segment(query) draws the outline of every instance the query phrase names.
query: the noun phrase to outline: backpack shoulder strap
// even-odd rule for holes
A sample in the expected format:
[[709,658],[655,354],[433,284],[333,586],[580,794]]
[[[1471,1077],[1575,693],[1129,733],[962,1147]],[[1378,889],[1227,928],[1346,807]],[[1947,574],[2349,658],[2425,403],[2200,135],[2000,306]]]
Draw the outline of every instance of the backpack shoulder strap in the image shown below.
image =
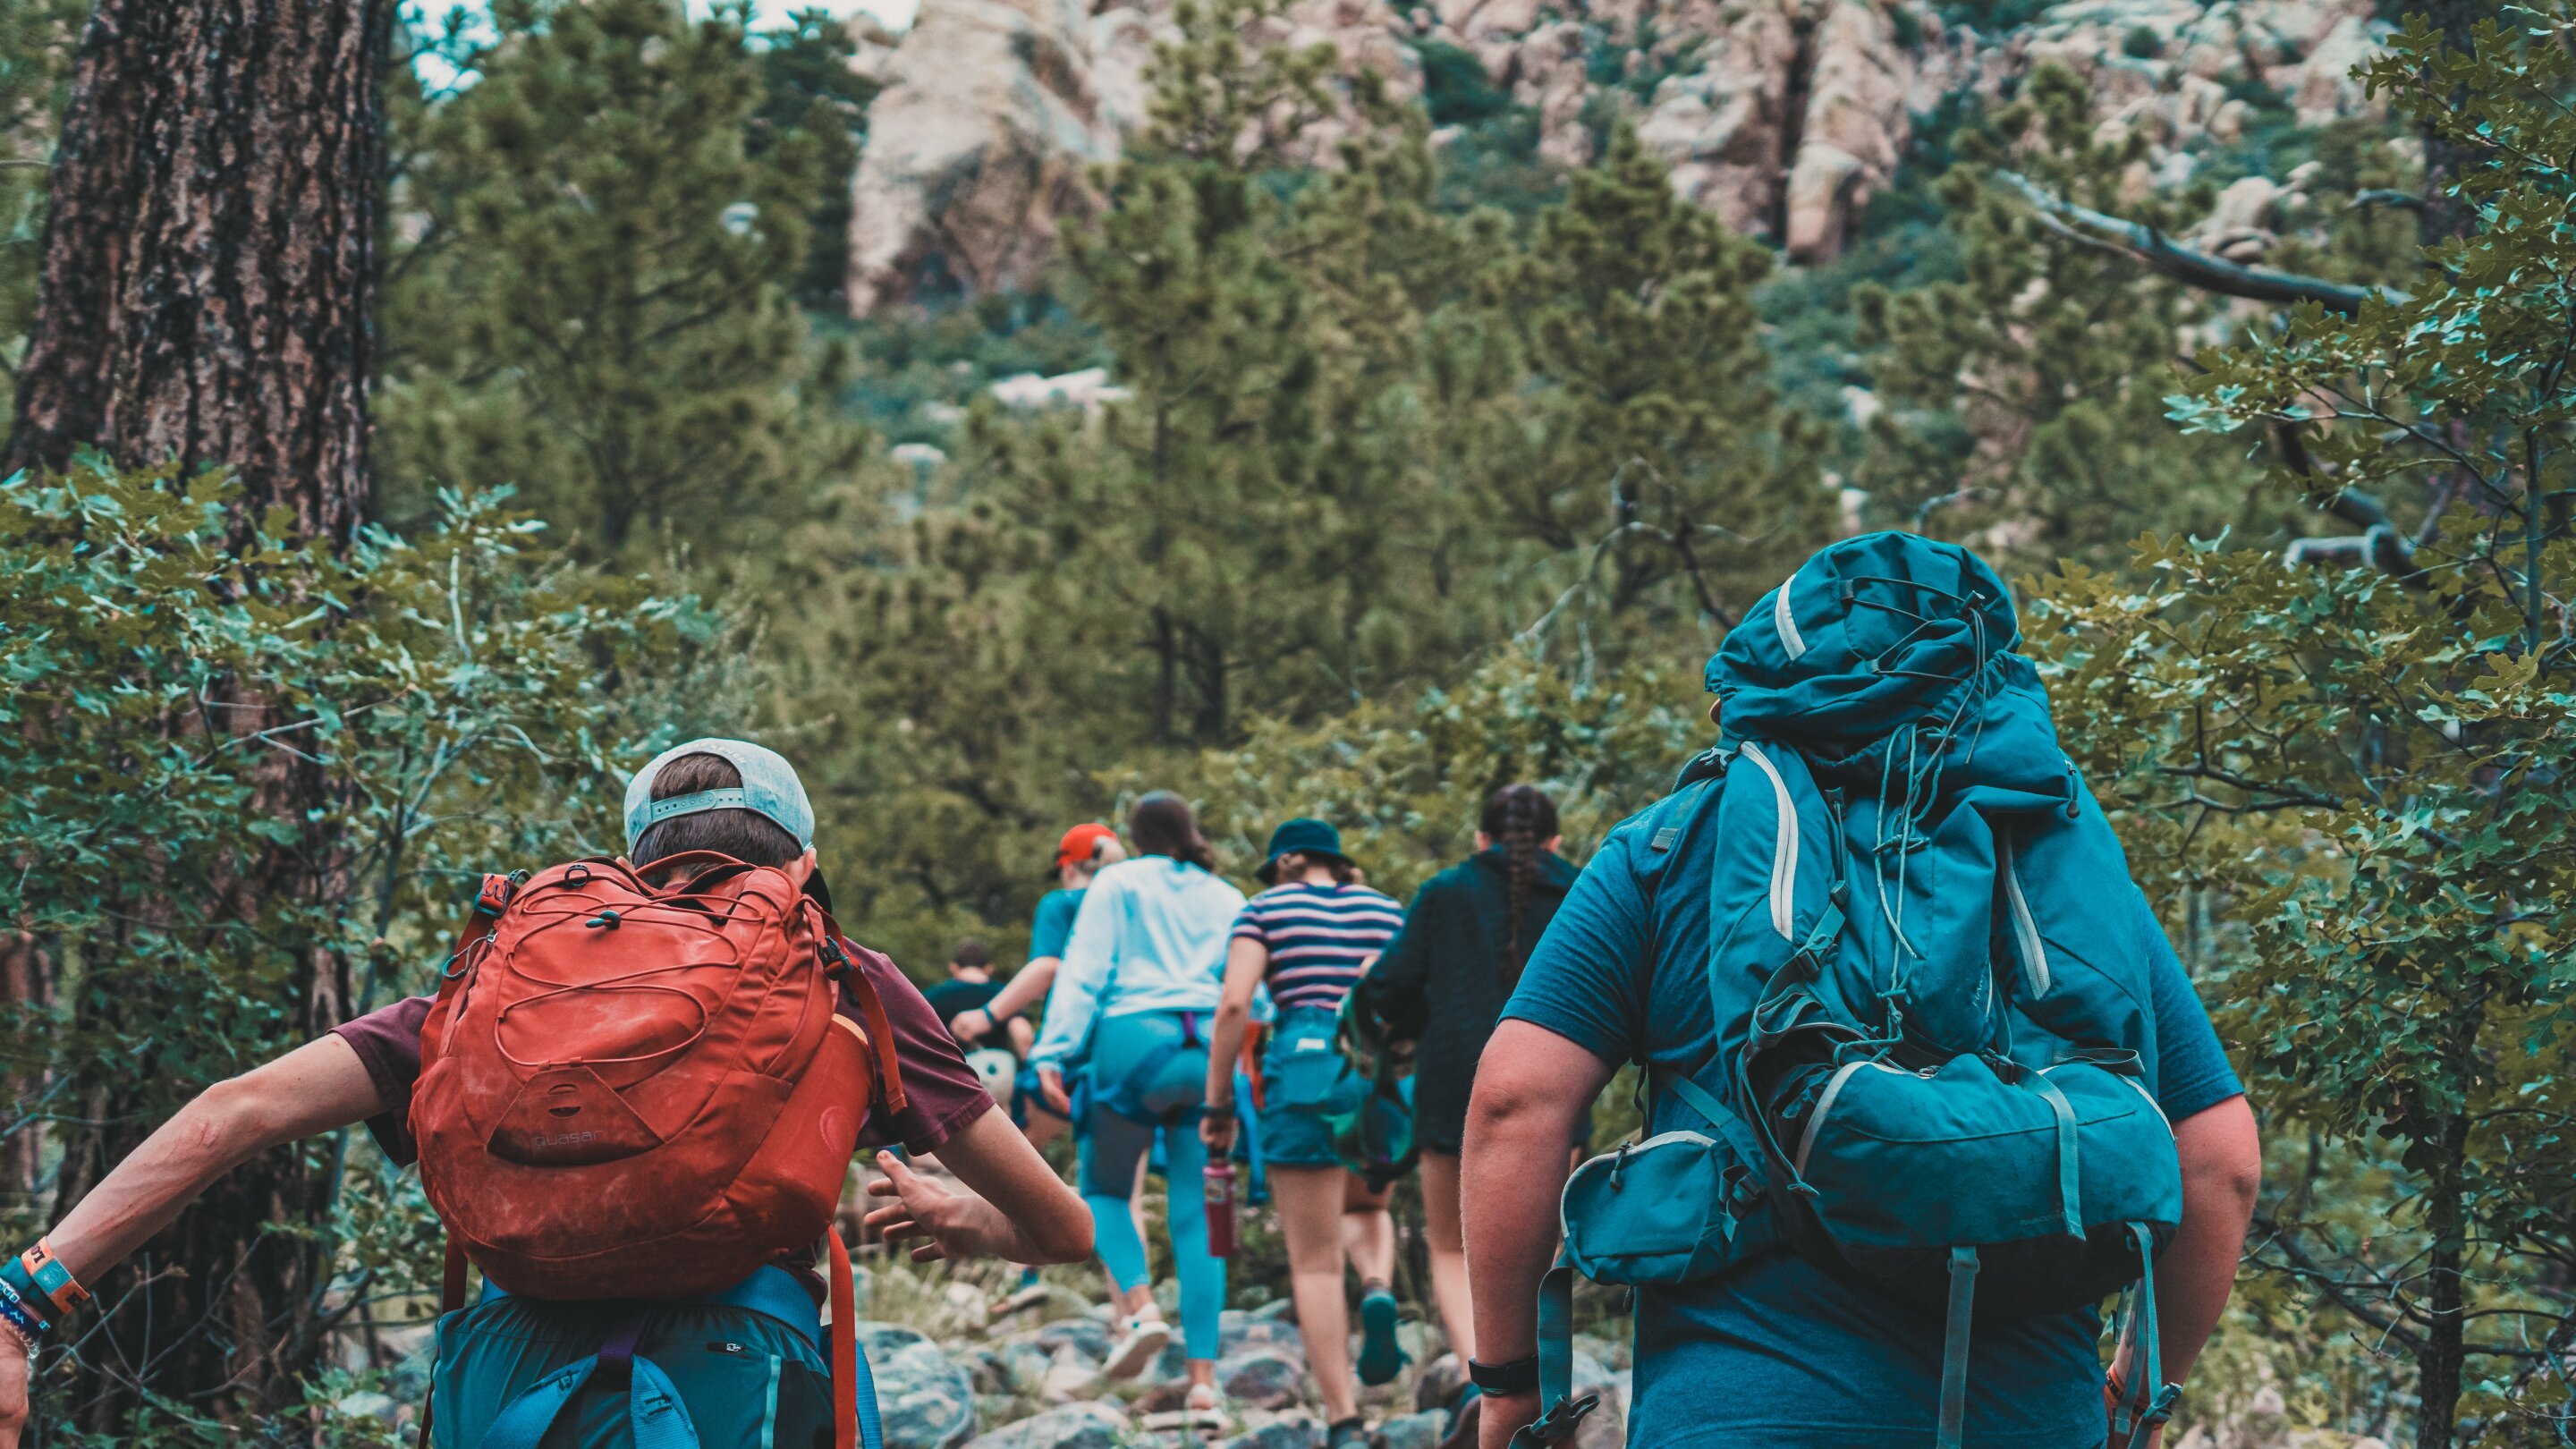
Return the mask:
[[1635,862],[1641,888],[1650,897],[1656,893],[1679,853],[1678,847],[1699,810],[1712,806],[1722,793],[1723,767],[1723,761],[1713,773],[1688,774],[1672,793],[1619,828],[1636,830],[1644,837],[1632,857]]
[[827,970],[833,974],[861,1013],[865,1034],[876,1055],[880,1096],[888,1112],[901,1112],[907,1103],[892,1027],[880,997],[861,961],[892,971],[896,969],[890,959],[846,939],[826,915],[821,948]]

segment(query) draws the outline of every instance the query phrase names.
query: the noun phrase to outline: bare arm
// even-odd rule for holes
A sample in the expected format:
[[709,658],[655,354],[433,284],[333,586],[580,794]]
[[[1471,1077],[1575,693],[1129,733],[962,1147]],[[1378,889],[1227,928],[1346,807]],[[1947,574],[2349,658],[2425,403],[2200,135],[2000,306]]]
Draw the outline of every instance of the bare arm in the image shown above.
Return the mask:
[[1248,1028],[1251,1002],[1266,974],[1271,955],[1260,941],[1238,937],[1230,942],[1222,997],[1210,1034],[1205,1101],[1212,1111],[1201,1119],[1202,1140],[1219,1152],[1231,1150],[1236,1130],[1234,1076]]
[[[193,1099],[104,1177],[46,1236],[74,1278],[88,1282],[132,1253],[169,1224],[212,1183],[246,1160],[272,1147],[357,1123],[383,1110],[383,1104],[357,1053],[338,1035],[326,1035],[246,1074],[215,1084]],[[28,1411],[27,1358],[15,1328],[0,1323],[0,1449],[14,1449]]]
[[[2182,1175],[2183,1211],[2178,1230],[2156,1267],[2156,1279],[2161,1373],[2166,1382],[2182,1384],[2216,1326],[2230,1295],[2260,1185],[2261,1159],[2258,1128],[2247,1100],[2239,1095],[2188,1117],[2174,1128]],[[2132,1386],[2143,1367],[2134,1363],[2134,1345],[2123,1344],[2115,1369],[2121,1381]]]
[[[985,1007],[961,1013],[952,1024],[962,1040],[975,1040],[989,1032],[995,1023],[1016,1020],[1046,997],[1055,977],[1060,957],[1049,956],[1031,959]],[[1021,1046],[1019,1050],[1025,1056],[1027,1047]]]
[[[1498,1027],[1479,1060],[1464,1139],[1460,1193],[1478,1357],[1488,1363],[1505,1363],[1536,1352],[1536,1303],[1539,1285],[1556,1252],[1559,1199],[1571,1166],[1568,1149],[1584,1110],[1610,1080],[1614,1068],[1569,1040],[1525,1021],[1506,1020]],[[1479,1424],[1485,1449],[1503,1449],[1517,1429],[1541,1410],[1536,1391],[1514,1396],[1486,1396]]]
[[86,1280],[121,1261],[170,1223],[207,1187],[235,1167],[266,1149],[360,1122],[384,1109],[362,1060],[343,1038],[327,1034],[243,1075],[212,1085],[179,1111],[112,1170],[47,1235],[57,1253],[76,1278]]
[[938,1159],[973,1195],[956,1194],[912,1172],[890,1153],[879,1153],[878,1164],[888,1178],[870,1186],[873,1196],[897,1199],[872,1211],[867,1219],[890,1242],[918,1236],[929,1240],[913,1250],[917,1262],[987,1254],[1023,1264],[1070,1263],[1088,1257],[1093,1247],[1091,1216],[1084,1206],[997,1106],[973,1120],[939,1148]]

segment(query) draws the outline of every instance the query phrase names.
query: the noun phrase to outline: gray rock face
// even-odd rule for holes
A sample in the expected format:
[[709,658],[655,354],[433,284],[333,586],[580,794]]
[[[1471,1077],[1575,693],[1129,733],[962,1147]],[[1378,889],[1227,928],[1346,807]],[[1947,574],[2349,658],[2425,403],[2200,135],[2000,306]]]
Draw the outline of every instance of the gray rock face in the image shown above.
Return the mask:
[[1116,1449],[1126,1441],[1127,1417],[1114,1406],[1097,1401],[1057,1407],[973,1439],[966,1449]]
[[966,1372],[921,1333],[893,1325],[863,1322],[858,1325],[859,1344],[874,1380],[887,1449],[953,1449],[974,1433],[974,1383]]

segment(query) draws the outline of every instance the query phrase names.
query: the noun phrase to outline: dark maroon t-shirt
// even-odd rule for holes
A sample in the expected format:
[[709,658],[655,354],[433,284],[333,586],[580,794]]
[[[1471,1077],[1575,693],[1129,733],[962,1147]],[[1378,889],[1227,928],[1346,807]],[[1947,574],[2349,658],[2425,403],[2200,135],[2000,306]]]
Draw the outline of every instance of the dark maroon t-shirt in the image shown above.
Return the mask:
[[[911,1153],[935,1153],[952,1135],[994,1107],[993,1101],[918,987],[882,958],[853,951],[885,1010],[893,1035],[908,1104],[898,1113],[871,1110],[861,1129],[858,1146],[867,1152],[899,1141]],[[418,1151],[407,1124],[413,1089],[420,1072],[421,1033],[434,998],[422,995],[400,1001],[334,1028],[363,1062],[387,1110],[366,1123],[379,1145],[398,1165],[414,1162]],[[864,1025],[864,1018],[844,994],[840,1012]]]

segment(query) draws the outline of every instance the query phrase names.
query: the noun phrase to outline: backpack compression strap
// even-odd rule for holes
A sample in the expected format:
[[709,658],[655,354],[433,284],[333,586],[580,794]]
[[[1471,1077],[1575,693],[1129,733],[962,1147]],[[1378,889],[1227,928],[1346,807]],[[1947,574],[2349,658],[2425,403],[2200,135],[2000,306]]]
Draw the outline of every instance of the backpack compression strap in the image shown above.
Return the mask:
[[[2115,1441],[2126,1435],[2125,1449],[2143,1449],[2156,1429],[2170,1419],[2181,1392],[2180,1385],[2162,1382],[2160,1346],[2153,1279],[2154,1237],[2145,1224],[2130,1224],[2130,1232],[2139,1249],[2142,1273],[2131,1303],[2124,1312],[2121,1339],[2134,1341],[2132,1369],[2137,1385],[2134,1396],[2120,1395],[2110,1424]],[[2143,1372],[2139,1374],[2136,1359],[2143,1359]]]
[[1572,1442],[1582,1418],[1598,1405],[1598,1394],[1572,1397],[1573,1269],[1563,1253],[1542,1278],[1537,1307],[1540,1403],[1545,1407],[1540,1418],[1516,1431],[1510,1449],[1535,1449]]
[[1964,1427],[1969,1351],[1973,1317],[1974,1282],[1979,1266],[1976,1248],[1957,1245],[1950,1250],[1949,1267],[1950,1278],[1945,1333],[1939,1426],[1937,1439],[1938,1449],[1960,1449]]
[[872,1378],[866,1359],[857,1344],[857,1313],[852,1269],[847,1249],[836,1226],[827,1232],[830,1267],[830,1364],[833,1389],[836,1449],[882,1449],[882,1430]]

